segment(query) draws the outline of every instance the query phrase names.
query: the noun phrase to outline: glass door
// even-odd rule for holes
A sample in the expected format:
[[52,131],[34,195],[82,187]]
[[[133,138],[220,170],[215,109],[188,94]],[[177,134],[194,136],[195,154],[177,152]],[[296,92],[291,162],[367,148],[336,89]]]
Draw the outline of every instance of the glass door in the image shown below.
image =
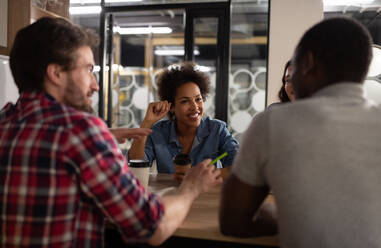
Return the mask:
[[186,32],[189,38],[186,44],[186,59],[195,61],[199,65],[201,70],[209,74],[211,81],[211,91],[209,97],[205,103],[205,114],[210,116],[227,122],[228,116],[228,94],[229,76],[230,46],[230,8],[223,6],[212,8],[194,8],[187,11],[187,27]]
[[156,78],[161,69],[171,64],[187,60],[193,60],[211,76],[212,86],[211,96],[206,104],[207,108],[206,114],[213,117],[226,121],[227,117],[227,102],[228,76],[224,76],[224,69],[228,75],[229,53],[229,27],[228,23],[229,17],[229,3],[213,3],[199,4],[178,4],[158,6],[137,6],[133,8],[126,6],[117,8],[104,6],[103,21],[103,47],[105,52],[100,60],[101,65],[105,68],[100,74],[100,87],[105,90],[100,94],[103,101],[100,100],[99,108],[102,108],[102,101],[104,111],[99,111],[101,117],[105,118],[108,125],[112,127],[138,127],[143,119],[149,103],[158,100]]
[[170,10],[165,9],[161,10],[139,11],[132,11],[115,14],[113,30],[114,55],[113,78],[112,86],[113,91],[112,118],[111,125],[115,127],[138,127],[143,119],[149,103],[158,100],[157,94],[156,77],[160,69],[174,63],[182,62],[184,55],[184,26],[183,21],[185,13],[184,9],[174,9]]

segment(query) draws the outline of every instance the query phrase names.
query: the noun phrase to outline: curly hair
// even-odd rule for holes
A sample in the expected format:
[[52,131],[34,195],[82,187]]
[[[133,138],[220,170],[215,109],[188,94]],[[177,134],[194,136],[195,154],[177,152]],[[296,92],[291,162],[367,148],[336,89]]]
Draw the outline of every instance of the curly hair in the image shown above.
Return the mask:
[[289,98],[285,89],[286,79],[286,72],[288,67],[289,67],[291,63],[290,59],[286,64],[284,68],[284,70],[282,78],[282,86],[278,93],[278,96],[280,100],[282,103],[286,102],[290,102],[291,100]]
[[[197,65],[191,61],[187,61],[179,64],[175,64],[171,65],[166,68],[159,74],[157,83],[158,87],[158,94],[161,101],[167,101],[174,106],[175,102],[176,90],[181,86],[185,84],[190,82],[195,83],[199,88],[204,102],[209,94],[210,88],[210,80],[207,74],[199,70]],[[169,116],[172,117],[173,114],[169,112]]]
[[76,50],[83,46],[88,46],[92,48],[96,48],[99,42],[98,34],[91,30],[85,30],[79,26],[75,25],[64,19],[58,18],[43,17],[34,23],[20,30],[16,35],[10,55],[10,65],[15,82],[20,92],[31,91],[43,91],[43,82],[47,66],[52,63],[61,65],[65,70],[69,70],[74,67],[77,59]]

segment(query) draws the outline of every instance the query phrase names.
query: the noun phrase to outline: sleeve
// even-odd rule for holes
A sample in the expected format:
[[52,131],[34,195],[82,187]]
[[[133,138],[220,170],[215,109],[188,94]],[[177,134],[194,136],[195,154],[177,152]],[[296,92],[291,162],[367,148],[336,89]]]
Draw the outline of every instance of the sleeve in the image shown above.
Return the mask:
[[268,159],[267,155],[269,146],[268,145],[268,137],[267,133],[268,125],[266,121],[266,116],[264,111],[255,116],[252,121],[245,133],[243,135],[243,139],[232,169],[232,173],[238,177],[239,179],[248,184],[254,186],[262,186],[267,185],[265,174],[265,167]]
[[153,161],[156,158],[154,150],[154,146],[153,137],[151,133],[147,138],[145,146],[144,157],[146,159],[149,161],[150,165],[152,165]]
[[78,122],[68,135],[68,147],[65,151],[67,159],[77,175],[81,194],[101,211],[110,222],[116,225],[126,240],[133,242],[146,240],[152,236],[164,212],[164,207],[158,198],[153,194],[149,194],[140,184],[128,169],[125,158],[119,149],[113,135],[109,132],[107,127],[101,119],[94,117]]
[[239,144],[237,140],[231,135],[224,122],[220,122],[221,124],[219,128],[219,136],[220,142],[219,149],[221,153],[226,152],[229,154],[226,157],[221,160],[223,167],[230,166],[233,164],[233,161],[239,148]]

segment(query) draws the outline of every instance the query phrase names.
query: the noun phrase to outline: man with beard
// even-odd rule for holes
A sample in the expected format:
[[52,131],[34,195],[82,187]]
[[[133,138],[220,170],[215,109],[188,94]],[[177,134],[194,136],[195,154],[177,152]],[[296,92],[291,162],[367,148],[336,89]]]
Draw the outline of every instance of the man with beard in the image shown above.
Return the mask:
[[[232,173],[223,188],[220,213],[220,226],[223,233],[236,236],[251,236],[277,233],[276,218],[278,224],[281,247],[297,248],[302,247],[381,247],[381,182],[381,147],[379,143],[381,139],[381,107],[375,104],[364,95],[363,84],[372,56],[371,45],[372,41],[368,31],[359,22],[345,18],[334,18],[322,21],[307,31],[299,42],[292,59],[291,81],[296,95],[297,101],[274,108],[259,114],[254,118],[244,137],[243,143],[234,163]],[[260,207],[271,188],[273,192],[278,210],[278,217],[265,206]],[[259,208],[263,210],[253,218]]]
[[[43,18],[20,30],[16,36],[10,57],[11,70],[20,93],[20,97],[15,105],[8,103],[0,112],[0,219],[1,247],[102,247],[104,243],[103,234],[106,222],[115,225],[126,242],[147,242],[151,244],[159,244],[169,237],[182,222],[195,198],[201,193],[220,183],[219,172],[213,170],[213,166],[208,166],[211,160],[205,160],[189,172],[176,193],[161,198],[148,192],[128,169],[127,163],[114,138],[103,121],[87,112],[91,112],[91,95],[99,88],[93,74],[94,60],[91,48],[97,45],[98,39],[94,33],[82,29],[63,19]],[[127,132],[126,136],[143,136],[149,134],[149,130],[135,129]]]

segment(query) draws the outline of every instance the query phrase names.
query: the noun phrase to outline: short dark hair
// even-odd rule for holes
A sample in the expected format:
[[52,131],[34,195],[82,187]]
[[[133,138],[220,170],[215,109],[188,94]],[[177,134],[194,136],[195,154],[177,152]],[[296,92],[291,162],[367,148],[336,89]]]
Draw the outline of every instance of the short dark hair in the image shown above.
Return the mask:
[[290,102],[291,100],[289,98],[285,89],[286,79],[286,73],[287,69],[290,65],[291,64],[291,60],[289,60],[286,64],[284,68],[284,70],[282,78],[282,86],[278,93],[278,96],[282,103],[286,102]]
[[334,17],[323,21],[315,25],[304,34],[299,43],[296,50],[296,63],[300,63],[300,59],[308,53],[306,52],[311,52],[319,67],[327,78],[326,85],[343,81],[361,82],[365,79],[372,57],[372,39],[367,29],[362,24],[355,20],[345,17]]
[[[174,106],[174,101],[176,94],[176,89],[185,84],[191,82],[195,83],[199,87],[203,100],[205,101],[209,93],[210,89],[210,80],[207,74],[199,70],[198,66],[194,62],[188,61],[178,64],[171,65],[166,68],[159,74],[157,83],[158,87],[158,93],[160,100],[164,101],[166,100]],[[173,115],[169,112],[170,118]]]
[[93,30],[86,30],[61,18],[57,18],[43,17],[34,23],[20,30],[16,35],[10,55],[10,65],[13,76],[20,93],[27,91],[43,91],[43,82],[47,66],[52,63],[59,64],[66,70],[68,70],[75,66],[76,54],[77,49],[83,46],[88,46],[95,49],[99,42],[99,37]]

